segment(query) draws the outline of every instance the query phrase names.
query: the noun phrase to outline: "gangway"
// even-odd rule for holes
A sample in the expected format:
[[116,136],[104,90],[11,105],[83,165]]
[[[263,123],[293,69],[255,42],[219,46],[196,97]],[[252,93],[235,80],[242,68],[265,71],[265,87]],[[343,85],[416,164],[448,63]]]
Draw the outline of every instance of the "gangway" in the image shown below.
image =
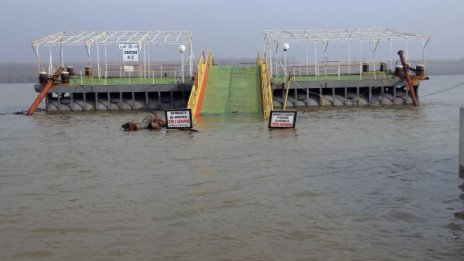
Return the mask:
[[259,72],[257,66],[248,66],[244,65],[236,66],[216,66],[218,65],[210,67],[206,91],[201,113],[204,114],[213,114],[242,113],[259,113],[261,109],[261,99],[259,91]]

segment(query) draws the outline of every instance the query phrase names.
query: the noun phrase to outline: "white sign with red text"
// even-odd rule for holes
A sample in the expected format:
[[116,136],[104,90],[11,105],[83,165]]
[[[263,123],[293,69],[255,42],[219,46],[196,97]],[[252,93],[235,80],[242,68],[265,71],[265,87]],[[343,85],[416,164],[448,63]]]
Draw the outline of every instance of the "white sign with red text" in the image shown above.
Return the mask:
[[269,128],[295,128],[297,112],[295,111],[271,111],[271,115],[269,121]]
[[191,114],[191,110],[189,109],[175,109],[171,110],[165,110],[166,127],[169,129],[173,129],[178,128],[178,129],[191,128],[193,127]]

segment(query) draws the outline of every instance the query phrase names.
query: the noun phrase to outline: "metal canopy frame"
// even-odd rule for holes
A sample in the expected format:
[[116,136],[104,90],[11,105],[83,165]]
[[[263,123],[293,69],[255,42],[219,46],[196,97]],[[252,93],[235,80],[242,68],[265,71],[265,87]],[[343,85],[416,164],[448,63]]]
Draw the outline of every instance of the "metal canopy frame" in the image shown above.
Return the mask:
[[369,28],[367,29],[327,29],[305,30],[264,30],[264,36],[266,41],[271,41],[295,43],[333,42],[344,42],[367,41],[378,41],[401,40],[423,40],[428,41],[431,37],[424,34],[405,32],[387,28]]
[[[285,43],[294,44],[306,44],[307,53],[306,57],[307,65],[309,65],[309,44],[314,44],[314,62],[317,66],[317,45],[322,44],[324,48],[324,55],[325,63],[327,63],[327,51],[329,43],[345,43],[349,44],[349,61],[351,64],[351,47],[352,43],[359,43],[361,51],[361,60],[363,55],[363,42],[372,42],[372,61],[374,61],[377,48],[380,42],[385,41],[389,41],[391,50],[393,41],[405,41],[406,56],[408,60],[408,41],[413,40],[421,41],[422,45],[422,63],[425,64],[425,49],[431,38],[431,36],[424,34],[408,32],[386,28],[369,28],[361,29],[357,28],[355,29],[321,29],[299,30],[265,30],[264,35],[265,49],[267,49],[269,54],[269,60],[271,75],[272,77],[272,54],[273,46],[275,46],[275,72],[278,76],[277,51],[277,46],[281,46]],[[390,69],[394,60],[390,56]],[[314,70],[318,73],[318,67]]]
[[188,44],[191,42],[192,34],[188,31],[73,31],[69,32],[62,32],[50,35],[32,42],[33,49],[43,46],[55,46],[88,45],[98,43],[102,45],[116,45],[127,42],[135,42],[142,43],[146,45],[167,44]]
[[[36,56],[38,69],[40,72],[40,62],[39,51],[40,47],[49,47],[50,51],[49,73],[51,73],[52,59],[51,49],[56,46],[60,47],[60,64],[64,65],[64,59],[63,48],[66,46],[85,46],[90,64],[91,62],[91,46],[96,45],[97,51],[98,67],[100,68],[99,46],[105,47],[105,63],[106,61],[106,47],[127,43],[138,43],[144,51],[144,67],[146,67],[146,48],[153,45],[157,46],[162,45],[180,45],[184,44],[188,46],[189,54],[189,67],[190,75],[193,75],[193,56],[192,33],[188,31],[70,31],[56,33],[39,39],[32,42],[32,47]],[[183,52],[182,59],[183,61]]]

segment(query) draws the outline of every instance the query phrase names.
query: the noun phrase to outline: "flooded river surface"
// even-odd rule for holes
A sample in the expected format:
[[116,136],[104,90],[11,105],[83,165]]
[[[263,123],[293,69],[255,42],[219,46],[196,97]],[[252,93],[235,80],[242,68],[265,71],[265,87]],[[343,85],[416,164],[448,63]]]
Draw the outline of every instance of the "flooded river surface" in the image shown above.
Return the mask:
[[269,130],[266,123],[257,115],[206,116],[194,125],[199,132],[167,130],[126,133],[120,130],[120,125],[130,120],[142,120],[147,112],[38,113],[30,117],[10,113],[27,109],[35,96],[32,84],[0,84],[0,153],[0,260],[464,260],[464,181],[458,173],[458,146],[459,108],[464,102],[464,86],[430,96],[426,94],[453,87],[464,82],[464,76],[436,76],[421,85],[421,107],[347,107],[298,112],[296,130]]

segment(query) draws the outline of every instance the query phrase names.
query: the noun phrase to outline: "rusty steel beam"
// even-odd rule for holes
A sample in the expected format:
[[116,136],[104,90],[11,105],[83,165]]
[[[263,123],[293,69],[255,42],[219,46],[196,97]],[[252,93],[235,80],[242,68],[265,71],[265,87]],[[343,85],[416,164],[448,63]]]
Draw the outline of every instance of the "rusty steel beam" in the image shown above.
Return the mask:
[[40,93],[34,101],[30,107],[26,115],[29,116],[33,114],[38,106],[39,106],[44,97],[47,95],[49,89],[52,88],[56,80],[60,77],[61,73],[64,69],[63,67],[59,67],[53,75],[48,81]]
[[406,62],[404,58],[404,52],[403,50],[399,50],[398,53],[403,69],[402,67],[404,77],[408,85],[408,87],[411,97],[413,104],[415,107],[419,106],[419,104],[415,93],[413,84],[411,78],[409,74],[409,66]]

